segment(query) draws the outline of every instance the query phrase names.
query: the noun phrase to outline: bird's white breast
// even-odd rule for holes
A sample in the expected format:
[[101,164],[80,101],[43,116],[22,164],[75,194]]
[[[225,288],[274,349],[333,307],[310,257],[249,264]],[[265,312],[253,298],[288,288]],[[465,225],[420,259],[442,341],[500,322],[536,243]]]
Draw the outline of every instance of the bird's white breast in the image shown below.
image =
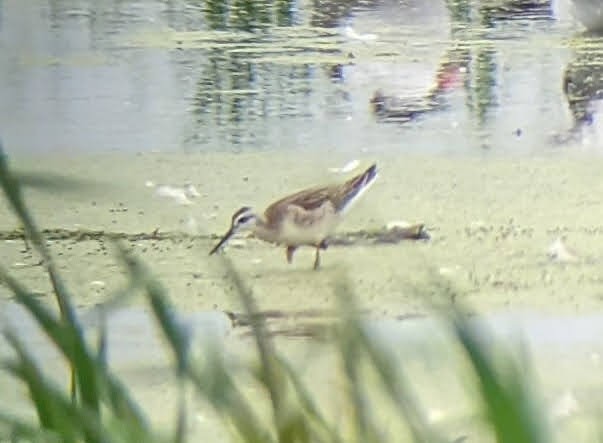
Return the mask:
[[291,245],[313,245],[318,244],[332,233],[339,223],[341,219],[336,215],[326,217],[317,219],[311,223],[304,225],[300,225],[291,220],[284,220],[281,226],[279,234],[280,242]]

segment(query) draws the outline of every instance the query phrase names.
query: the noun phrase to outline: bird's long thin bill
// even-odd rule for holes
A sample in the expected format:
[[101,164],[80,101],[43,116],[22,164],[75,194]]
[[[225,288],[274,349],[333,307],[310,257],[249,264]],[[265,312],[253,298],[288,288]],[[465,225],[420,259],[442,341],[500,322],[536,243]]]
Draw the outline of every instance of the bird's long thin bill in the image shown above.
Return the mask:
[[217,252],[230,238],[233,234],[234,232],[232,228],[231,228],[221,239],[214,247],[210,252],[209,255],[211,255]]

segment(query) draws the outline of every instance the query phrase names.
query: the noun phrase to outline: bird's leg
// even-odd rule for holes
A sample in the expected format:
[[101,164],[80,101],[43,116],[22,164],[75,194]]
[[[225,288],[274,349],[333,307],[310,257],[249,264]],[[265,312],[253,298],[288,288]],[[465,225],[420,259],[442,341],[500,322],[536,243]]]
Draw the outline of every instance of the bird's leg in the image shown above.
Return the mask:
[[292,264],[293,255],[297,248],[297,246],[287,246],[286,251],[287,262],[290,264],[291,262]]
[[319,268],[320,264],[320,252],[321,246],[320,244],[316,246],[315,259],[314,266],[314,270],[316,270]]

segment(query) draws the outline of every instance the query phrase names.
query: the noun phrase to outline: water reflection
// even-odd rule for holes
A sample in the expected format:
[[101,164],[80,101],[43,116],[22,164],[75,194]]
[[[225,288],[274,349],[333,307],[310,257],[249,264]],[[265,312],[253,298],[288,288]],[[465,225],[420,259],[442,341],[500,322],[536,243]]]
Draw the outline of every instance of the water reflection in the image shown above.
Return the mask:
[[[460,38],[465,34],[467,29],[478,23],[483,30],[484,35],[490,35],[494,37],[494,31],[502,20],[522,20],[528,23],[532,23],[536,20],[552,18],[552,6],[550,0],[511,0],[503,2],[485,2],[477,7],[477,14],[473,14],[470,6],[465,2],[458,3],[452,2],[451,11],[456,20],[453,26],[453,36]],[[469,69],[465,85],[467,92],[467,106],[474,118],[479,134],[488,134],[484,130],[487,126],[491,116],[499,105],[497,98],[498,90],[498,73],[499,69],[497,61],[498,55],[494,45],[483,44],[469,50],[465,56],[467,65]],[[482,139],[481,148],[491,147],[487,135]]]
[[[509,311],[496,314],[473,316],[469,321],[477,326],[482,325],[493,331],[494,335],[483,340],[499,339],[509,344],[520,341],[536,362],[541,362],[545,371],[552,358],[558,369],[571,369],[574,376],[577,369],[598,373],[600,359],[603,348],[600,339],[603,329],[603,318],[599,312],[589,315],[549,315],[528,311]],[[146,308],[134,307],[115,307],[103,316],[98,308],[83,309],[79,311],[85,336],[94,344],[102,320],[105,324],[108,363],[114,368],[143,368],[169,364],[170,358],[152,313]],[[367,331],[373,339],[392,350],[401,349],[406,353],[433,361],[440,365],[442,356],[455,350],[446,324],[438,316],[409,314],[394,318],[379,318],[368,315],[365,319]],[[184,313],[175,311],[175,319],[186,332],[194,350],[200,351],[213,344],[225,348],[228,353],[241,352],[242,348],[236,347],[236,341],[245,338],[249,333],[249,320],[246,314],[215,311],[192,311]],[[55,367],[60,360],[59,353],[28,313],[21,306],[11,302],[5,302],[0,305],[0,327],[17,332],[25,345],[45,367]],[[263,311],[269,329],[277,336],[294,337],[320,338],[333,327],[337,318],[331,311],[310,310],[288,311]],[[10,355],[10,348],[0,336],[0,356]]]
[[480,12],[485,22],[490,26],[495,26],[497,20],[529,19],[527,20],[540,19],[554,19],[553,8],[551,0],[509,0],[502,2],[485,2],[480,7]]
[[244,144],[253,144],[258,138],[267,137],[267,133],[257,133],[264,125],[259,121],[274,117],[285,118],[310,117],[309,109],[311,109],[310,95],[312,91],[311,80],[314,71],[309,64],[295,65],[290,66],[252,61],[255,55],[248,52],[241,54],[232,53],[228,54],[216,50],[210,52],[206,63],[201,67],[192,109],[196,123],[192,137],[198,142],[208,143],[212,137],[218,137],[212,141],[219,144],[223,140],[222,134],[206,130],[213,127],[229,128],[226,142],[237,145]]
[[405,123],[413,120],[419,116],[424,117],[433,112],[449,109],[449,93],[457,88],[462,72],[464,78],[463,85],[466,91],[466,103],[479,129],[485,129],[492,110],[498,106],[497,97],[497,52],[494,46],[486,44],[470,48],[461,43],[467,36],[467,30],[478,24],[485,36],[494,29],[501,20],[510,20],[519,19],[532,21],[543,19],[550,20],[552,16],[552,6],[550,0],[532,1],[519,0],[515,1],[490,3],[486,2],[477,6],[473,3],[465,0],[458,1],[450,0],[447,4],[451,19],[451,35],[453,43],[442,58],[437,70],[435,84],[426,94],[418,98],[406,99],[388,94],[379,89],[374,94],[370,101],[373,109],[380,121]]
[[597,104],[603,99],[603,35],[586,34],[577,42],[574,56],[565,69],[563,80],[563,88],[573,119],[573,124],[567,134],[560,136],[559,141],[566,141],[574,139],[581,140],[585,130],[593,126],[596,121],[596,115],[600,109]]
[[463,83],[469,60],[469,52],[462,49],[452,49],[448,53],[438,69],[434,86],[423,96],[409,100],[403,100],[395,96],[387,96],[381,89],[377,90],[371,99],[373,110],[380,121],[387,122],[405,123],[433,112],[444,110],[449,107],[448,95]]
[[573,12],[588,31],[603,33],[603,3],[599,0],[571,0],[574,7]]
[[[246,0],[179,3],[160,1],[83,3],[73,0],[33,0],[27,3],[1,2],[0,72],[5,80],[0,87],[0,107],[7,145],[34,150],[68,148],[87,150],[128,149],[183,149],[196,150],[270,148],[332,147],[332,143],[356,151],[371,146],[381,149],[399,149],[400,131],[417,150],[444,144],[451,149],[474,149],[482,145],[506,147],[508,135],[529,121],[535,142],[541,143],[543,133],[567,123],[561,106],[563,97],[558,78],[567,61],[560,46],[565,30],[556,26],[554,6],[550,0],[477,2],[470,0],[442,0],[428,5],[417,0],[353,1],[317,0],[306,4],[289,0]],[[414,102],[408,115],[422,115],[420,121],[404,118],[410,131],[382,123],[371,111],[371,99],[379,88],[389,104],[408,103],[408,98],[422,95],[422,103]],[[451,88],[446,78],[459,77],[462,83]],[[374,33],[376,39],[360,38]],[[541,112],[532,105],[539,102]]]
[[329,28],[334,28],[339,26],[345,21],[350,18],[352,14],[359,7],[365,9],[374,7],[376,2],[372,1],[369,2],[360,0],[340,1],[342,0],[313,0],[312,4],[313,6],[311,14],[310,23],[312,26]]

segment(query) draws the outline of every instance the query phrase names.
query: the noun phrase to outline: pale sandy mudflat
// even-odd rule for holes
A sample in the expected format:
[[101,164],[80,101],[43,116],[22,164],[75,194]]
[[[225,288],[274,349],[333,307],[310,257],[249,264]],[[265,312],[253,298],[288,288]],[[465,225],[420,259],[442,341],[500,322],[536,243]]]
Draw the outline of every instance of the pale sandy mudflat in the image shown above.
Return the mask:
[[[589,312],[603,307],[603,274],[600,266],[603,255],[603,182],[599,179],[602,159],[578,155],[541,158],[480,158],[404,155],[376,158],[366,154],[361,167],[376,161],[381,172],[377,182],[350,213],[338,230],[343,233],[365,229],[377,229],[394,220],[424,223],[432,238],[429,242],[404,241],[397,244],[332,247],[323,253],[322,271],[312,272],[313,250],[299,249],[291,266],[286,263],[283,249],[250,238],[225,250],[254,292],[262,309],[296,310],[333,307],[330,284],[342,270],[350,280],[363,307],[393,316],[422,309],[424,290],[437,274],[452,282],[460,298],[479,311],[525,308],[565,312]],[[276,198],[311,185],[344,179],[326,169],[344,164],[351,159],[342,155],[324,154],[328,161],[315,154],[290,155],[285,153],[266,152],[241,154],[126,154],[40,158],[35,166],[25,158],[13,162],[24,171],[45,170],[91,181],[94,185],[59,193],[28,189],[26,196],[40,227],[49,229],[100,230],[110,233],[184,232],[205,237],[163,241],[149,240],[130,242],[131,246],[168,287],[172,302],[189,310],[238,310],[218,258],[207,254],[215,241],[205,236],[225,233],[233,211],[246,204],[261,210]],[[70,239],[51,241],[51,248],[75,294],[77,303],[84,306],[102,301],[120,282],[121,273],[108,241]],[[41,268],[24,266],[39,261],[25,250],[20,240],[2,242],[2,263],[33,289],[47,294],[49,288]],[[145,186],[146,181],[176,185],[191,181],[201,195],[186,206],[155,195],[153,189]],[[577,259],[559,263],[547,257],[548,247],[560,236]],[[3,204],[0,229],[7,232],[18,226]],[[104,288],[90,282],[105,282]]]
[[[361,167],[377,161],[381,176],[340,227],[340,232],[376,229],[393,220],[425,223],[431,241],[404,241],[397,244],[332,247],[323,253],[323,269],[312,271],[313,250],[299,250],[292,265],[286,263],[283,249],[248,238],[224,251],[251,288],[262,311],[283,311],[282,330],[295,333],[297,326],[310,324],[317,319],[303,313],[331,311],[337,307],[332,284],[345,275],[355,292],[359,306],[384,322],[412,314],[429,314],[433,301],[442,301],[439,284],[451,284],[457,299],[484,316],[510,312],[535,312],[542,316],[579,317],[601,313],[603,305],[603,222],[603,183],[599,177],[603,160],[593,156],[554,154],[537,158],[468,157],[419,155],[363,155]],[[226,231],[233,211],[249,203],[261,210],[275,198],[311,185],[344,179],[327,168],[342,165],[352,159],[342,154],[301,154],[265,152],[238,154],[224,153],[178,155],[161,153],[42,157],[37,159],[17,158],[12,161],[20,171],[50,171],[96,183],[60,193],[28,189],[25,195],[40,226],[45,229],[100,230],[111,233],[183,232],[201,237],[125,242],[164,283],[172,303],[183,312],[242,311],[219,257],[207,255],[215,240],[206,237]],[[560,423],[559,435],[591,435],[593,417],[575,412],[592,410],[588,392],[599,387],[599,347],[586,343],[572,355],[552,349],[537,358],[537,368],[551,408],[560,408],[573,418]],[[432,419],[453,436],[480,434],[472,404],[464,395],[467,382],[454,373],[460,364],[450,356],[438,361],[439,350],[426,360],[423,351],[407,351],[405,372],[411,375]],[[108,240],[79,240],[75,237],[49,243],[79,308],[86,309],[106,300],[127,281]],[[159,428],[172,424],[176,397],[165,354],[149,346],[149,359],[136,364],[117,365],[135,394]],[[344,397],[335,357],[326,346],[311,346],[311,339],[280,337],[276,344],[300,369],[328,410],[342,412]],[[21,240],[2,241],[0,263],[44,300],[52,302],[48,282],[36,256],[25,250]],[[202,401],[192,400],[190,432],[221,442],[226,432]],[[190,181],[201,195],[186,206],[155,195],[145,181],[177,185]],[[224,343],[230,355],[248,355],[250,340],[235,328]],[[547,249],[559,236],[574,253],[573,260],[558,262],[547,257]],[[18,226],[3,204],[0,230],[8,234]],[[16,405],[24,405],[20,388],[10,388],[9,395]],[[141,296],[128,301],[127,305],[145,305]],[[250,399],[257,400],[258,390],[249,386]],[[0,288],[5,303],[11,299],[8,290]],[[398,432],[392,423],[387,432]],[[48,368],[62,366],[55,360]]]

